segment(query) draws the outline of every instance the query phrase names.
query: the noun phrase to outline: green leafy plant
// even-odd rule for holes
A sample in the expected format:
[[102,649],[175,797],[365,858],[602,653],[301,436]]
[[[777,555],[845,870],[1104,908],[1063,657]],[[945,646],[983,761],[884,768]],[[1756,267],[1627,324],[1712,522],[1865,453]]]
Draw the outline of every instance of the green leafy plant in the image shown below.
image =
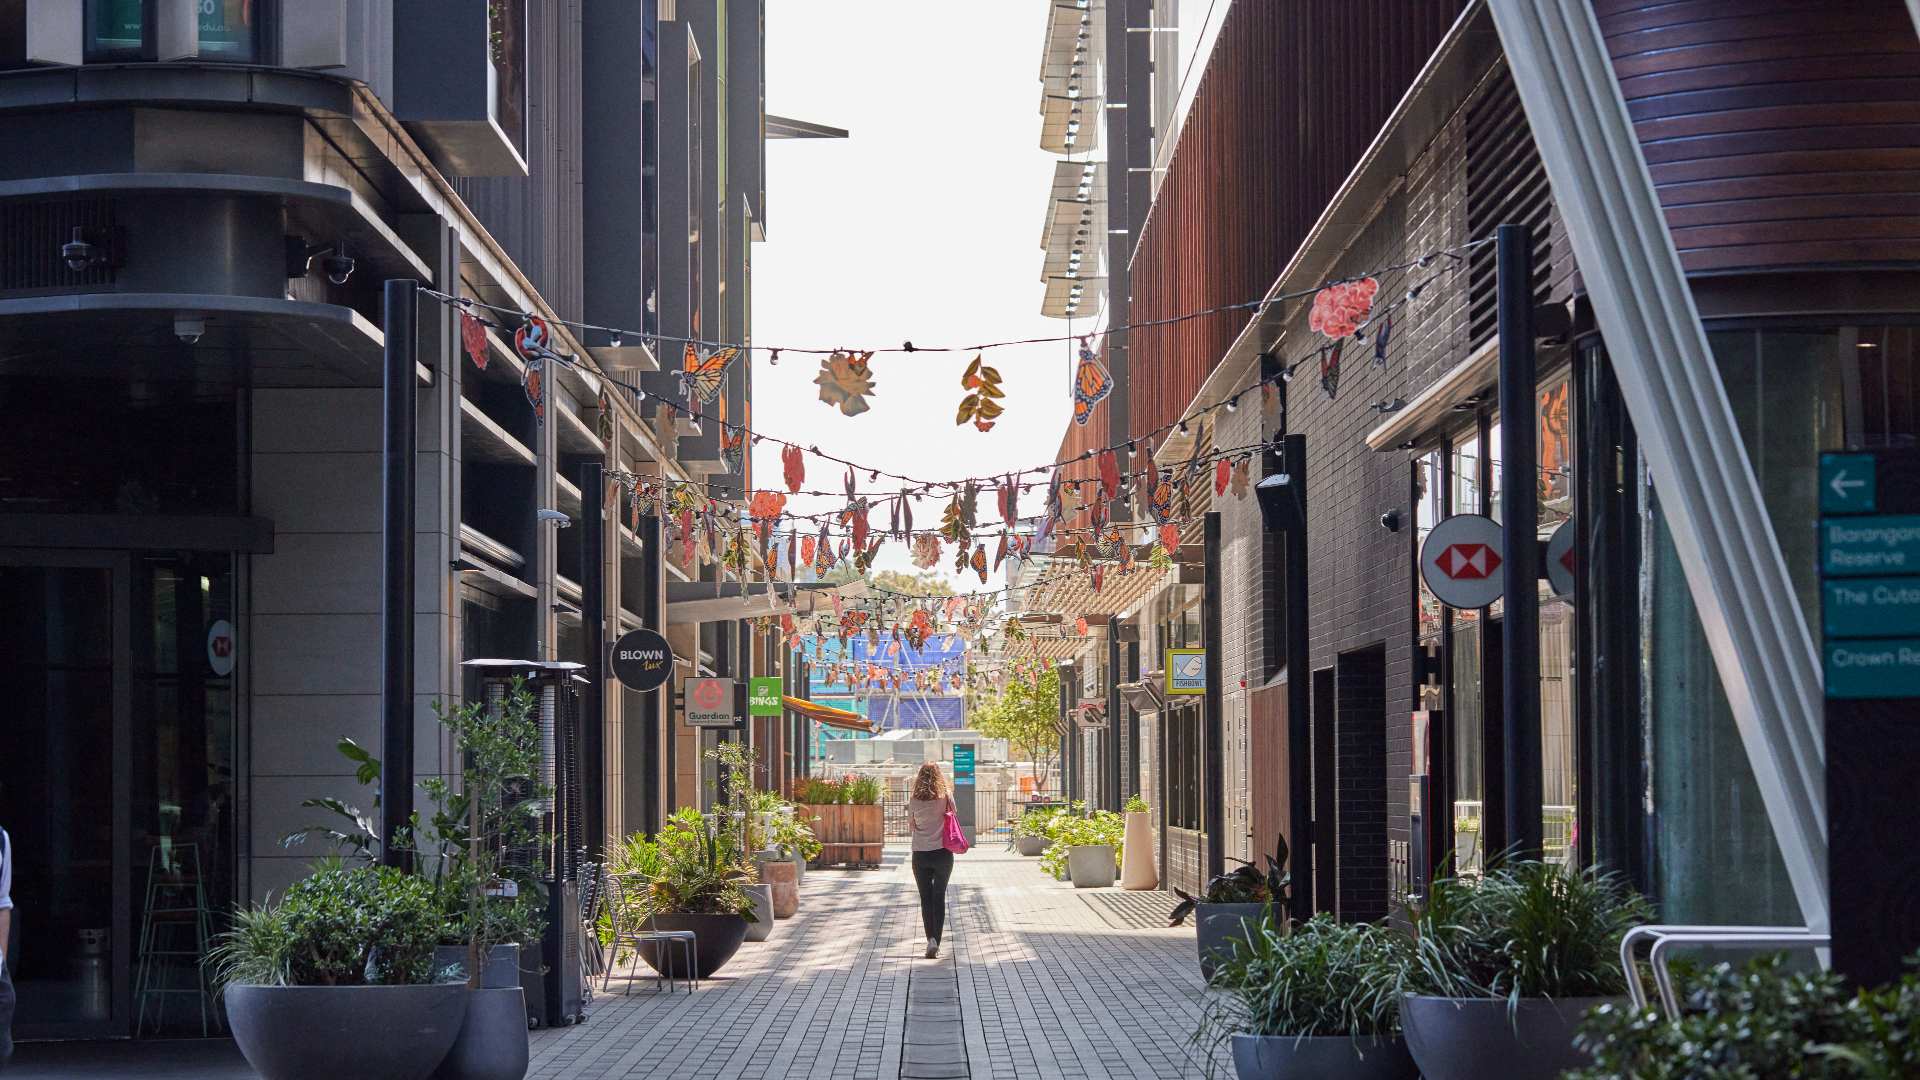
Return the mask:
[[985,702],[969,702],[968,725],[986,738],[1006,740],[1016,757],[1029,763],[1035,791],[1046,791],[1058,761],[1062,730],[1059,677],[1057,670],[1048,670],[1033,683],[1019,677],[1011,678],[996,698]]
[[1126,813],[1150,813],[1150,806],[1139,793],[1135,793],[1127,799],[1124,809]]
[[268,903],[235,910],[230,929],[218,935],[209,951],[206,964],[214,985],[220,987],[236,984],[278,986],[287,985],[294,938],[285,911]]
[[1414,935],[1414,954],[1401,988],[1408,993],[1451,997],[1504,999],[1515,1005],[1523,998],[1572,998],[1619,995],[1626,989],[1617,951],[1626,930],[1651,918],[1651,906],[1618,875],[1596,868],[1573,869],[1542,861],[1500,861],[1476,878],[1436,878],[1421,904],[1407,908]]
[[753,921],[754,902],[743,886],[753,883],[753,877],[713,827],[695,810],[683,807],[672,814],[654,838],[630,837],[615,853],[610,869],[616,874],[633,873],[644,880],[625,894],[629,908],[621,914],[632,917],[635,925],[657,914],[740,914]]
[[1725,963],[1703,970],[1675,965],[1683,1012],[1674,1020],[1653,1009],[1638,1011],[1608,1003],[1589,1012],[1578,1043],[1595,1058],[1594,1067],[1566,1073],[1568,1080],[1610,1080],[1615,1077],[1654,1080],[1887,1080],[1920,1076],[1920,966],[1920,954],[1914,955],[1908,974],[1890,986],[1854,993],[1833,973],[1790,969],[1783,955],[1762,956],[1737,969]]
[[811,778],[803,778],[794,782],[795,802],[813,805],[873,805],[881,802],[882,788],[878,778],[847,775],[837,781]]
[[1285,922],[1266,917],[1250,924],[1245,938],[1231,943],[1231,953],[1216,961],[1210,987],[1218,992],[1210,997],[1192,1041],[1211,1065],[1219,1059],[1218,1048],[1234,1034],[1301,1037],[1349,1036],[1359,1038],[1396,1035],[1400,1029],[1398,982],[1411,948],[1407,937],[1379,924],[1343,924],[1324,913],[1290,931]]
[[217,985],[258,982],[266,985],[345,986],[431,982],[442,912],[428,881],[395,867],[347,865],[337,859],[327,859],[312,874],[292,886],[278,905],[264,905],[237,913],[234,927],[220,936],[208,958]]
[[783,804],[783,808],[774,814],[770,842],[783,856],[790,857],[796,854],[809,862],[820,854],[822,846],[810,824],[796,815],[792,804]]
[[1169,914],[1168,927],[1180,926],[1194,910],[1198,903],[1260,903],[1278,906],[1286,904],[1290,893],[1291,875],[1286,866],[1291,852],[1283,835],[1277,835],[1275,852],[1264,857],[1265,871],[1251,863],[1243,862],[1233,870],[1210,878],[1200,898],[1177,888],[1173,890],[1181,899]]
[[1085,815],[1070,813],[1056,814],[1047,825],[1047,834],[1053,842],[1039,859],[1041,870],[1058,879],[1066,875],[1068,852],[1075,847],[1109,845],[1113,847],[1117,867],[1121,857],[1121,845],[1124,832],[1124,818],[1110,811],[1098,810]]
[[1038,808],[1028,807],[1013,823],[1010,830],[1014,838],[1050,837],[1049,829],[1053,821],[1058,817],[1081,814],[1084,810],[1085,802],[1077,801]]

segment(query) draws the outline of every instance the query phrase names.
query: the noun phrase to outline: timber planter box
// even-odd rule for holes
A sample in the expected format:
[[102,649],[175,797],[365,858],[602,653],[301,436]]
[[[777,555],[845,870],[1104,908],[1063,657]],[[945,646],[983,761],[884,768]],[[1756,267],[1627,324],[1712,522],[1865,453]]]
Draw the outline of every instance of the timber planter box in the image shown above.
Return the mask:
[[840,864],[875,866],[879,865],[884,839],[883,807],[878,804],[802,804],[795,813],[807,814],[817,840],[822,844],[821,854],[814,861],[816,865],[826,866]]

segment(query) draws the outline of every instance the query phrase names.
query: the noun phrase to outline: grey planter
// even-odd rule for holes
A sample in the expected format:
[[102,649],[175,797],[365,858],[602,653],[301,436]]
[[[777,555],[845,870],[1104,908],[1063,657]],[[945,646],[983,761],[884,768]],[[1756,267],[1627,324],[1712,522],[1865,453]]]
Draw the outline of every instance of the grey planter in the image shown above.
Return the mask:
[[803,882],[808,868],[807,861],[803,854],[796,851],[792,856],[792,860],[796,867],[796,883]]
[[1484,1080],[1495,1075],[1505,1080],[1555,1080],[1563,1070],[1592,1065],[1592,1058],[1575,1048],[1572,1041],[1580,1021],[1589,1008],[1617,998],[1522,999],[1510,1014],[1506,1000],[1451,998],[1409,995],[1402,998],[1401,1016],[1408,1048],[1426,1080]]
[[521,987],[500,989],[480,989],[469,993],[464,1021],[451,1049],[433,1076],[434,1080],[522,1080],[527,1073],[530,1059],[525,998]]
[[1239,1080],[1392,1080],[1415,1080],[1419,1074],[1402,1038],[1331,1036],[1265,1036],[1234,1034],[1231,1041],[1236,1074]]
[[1075,888],[1096,888],[1113,886],[1117,876],[1115,852],[1112,845],[1086,845],[1069,848],[1067,857],[1068,875]]
[[1233,942],[1246,940],[1246,924],[1262,919],[1268,907],[1262,903],[1200,903],[1196,904],[1194,916],[1197,934],[1197,946],[1201,971],[1204,979],[1211,980],[1216,958],[1230,958]]
[[[520,944],[503,944],[492,947],[485,960],[481,983],[481,989],[501,989],[521,987],[520,960]],[[442,945],[436,947],[434,961],[436,974],[449,968],[459,968],[459,979],[465,980],[468,949],[462,945]]]
[[[674,914],[662,913],[655,916],[653,924],[657,930],[692,930],[696,935],[697,953],[693,976],[706,979],[716,972],[734,955],[745,940],[748,924],[744,916],[724,914]],[[659,947],[643,941],[639,947],[640,956],[657,971],[680,978],[688,977],[682,952],[678,946]]]
[[447,1055],[464,1021],[469,991],[460,983],[335,987],[230,985],[223,992],[231,1031],[246,1061],[267,1080],[427,1080]]
[[1023,836],[1015,839],[1015,846],[1019,855],[1029,857],[1036,857],[1042,855],[1052,843],[1051,838],[1043,836]]
[[748,923],[744,940],[755,942],[768,940],[774,929],[773,885],[769,884],[756,884],[743,887],[754,899],[754,909],[755,921]]

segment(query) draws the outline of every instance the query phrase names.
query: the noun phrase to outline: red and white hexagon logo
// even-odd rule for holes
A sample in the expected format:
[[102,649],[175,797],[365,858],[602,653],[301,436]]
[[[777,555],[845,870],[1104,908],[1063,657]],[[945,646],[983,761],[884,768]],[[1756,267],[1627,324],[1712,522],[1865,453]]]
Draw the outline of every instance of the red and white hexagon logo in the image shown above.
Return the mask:
[[1421,550],[1422,576],[1429,590],[1443,603],[1456,608],[1483,608],[1500,597],[1503,585],[1500,569],[1504,560],[1500,525],[1484,515],[1454,515],[1441,522],[1427,535]]

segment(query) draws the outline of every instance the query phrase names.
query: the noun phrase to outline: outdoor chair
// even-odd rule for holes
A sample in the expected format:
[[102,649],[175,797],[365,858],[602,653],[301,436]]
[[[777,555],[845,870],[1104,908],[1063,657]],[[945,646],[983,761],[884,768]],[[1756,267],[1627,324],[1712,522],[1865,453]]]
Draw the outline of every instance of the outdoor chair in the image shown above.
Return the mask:
[[[629,875],[607,875],[605,899],[612,927],[612,939],[601,990],[607,990],[618,966],[618,959],[623,946],[632,951],[638,962],[642,944],[650,944],[660,952],[662,973],[656,977],[656,992],[664,985],[671,993],[676,980],[672,972],[683,969],[674,961],[676,952],[683,959],[690,995],[697,987],[697,935],[692,931],[658,929],[651,913],[642,925],[634,925],[632,898],[648,884],[643,876]],[[639,975],[630,971],[624,975],[623,994],[630,993],[632,983]]]

